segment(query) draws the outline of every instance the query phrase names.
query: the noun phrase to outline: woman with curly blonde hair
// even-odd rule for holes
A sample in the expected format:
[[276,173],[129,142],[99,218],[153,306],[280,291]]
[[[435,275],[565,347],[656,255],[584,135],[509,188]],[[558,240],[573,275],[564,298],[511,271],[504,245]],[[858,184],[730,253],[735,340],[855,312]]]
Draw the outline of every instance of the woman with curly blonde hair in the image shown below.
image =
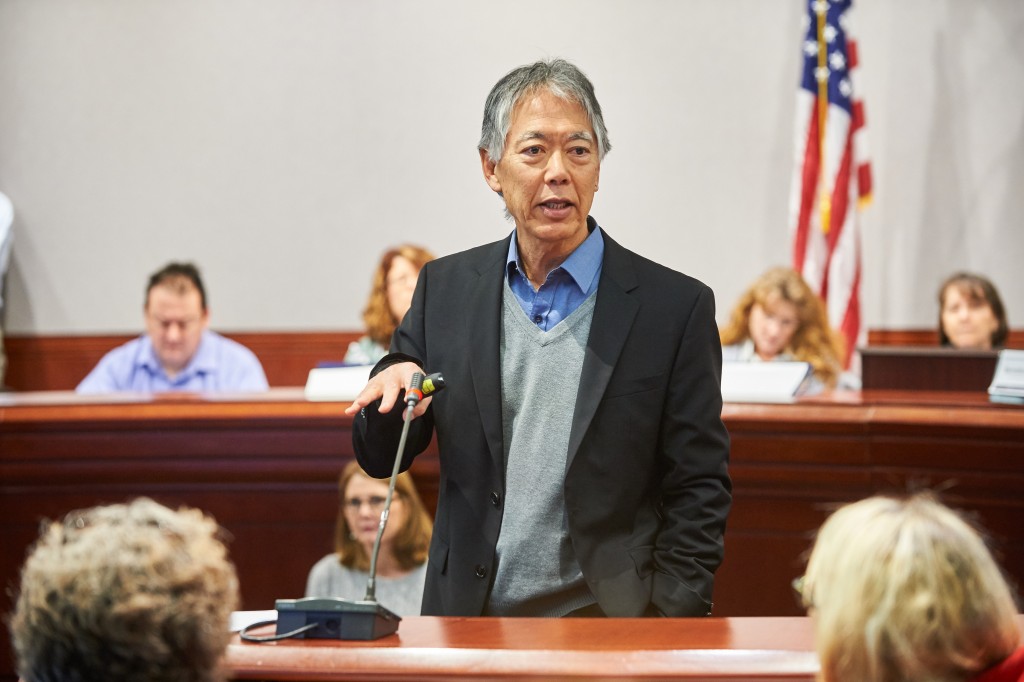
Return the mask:
[[796,361],[809,363],[813,372],[813,380],[806,388],[805,393],[836,387],[841,373],[842,342],[829,325],[823,303],[796,271],[786,267],[776,267],[767,271],[746,290],[731,312],[729,322],[722,331],[723,357],[724,362]]
[[809,559],[805,576],[795,583],[813,623],[823,682],[995,682],[1024,680],[1024,649],[1013,594],[980,535],[957,514],[925,493],[904,499],[876,496],[839,508],[821,527]]
[[374,364],[388,352],[392,335],[411,305],[412,296],[420,269],[435,257],[430,251],[416,245],[406,244],[387,250],[383,255],[373,276],[371,292],[362,316],[366,327],[366,335],[350,345],[343,361],[349,364]]

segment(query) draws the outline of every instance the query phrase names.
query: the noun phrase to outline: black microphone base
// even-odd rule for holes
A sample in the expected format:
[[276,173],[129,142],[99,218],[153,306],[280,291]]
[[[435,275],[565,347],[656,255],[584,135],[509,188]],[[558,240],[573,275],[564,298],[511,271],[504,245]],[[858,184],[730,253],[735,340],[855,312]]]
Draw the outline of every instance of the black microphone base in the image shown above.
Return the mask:
[[280,635],[291,632],[308,624],[317,623],[318,627],[296,635],[295,638],[313,638],[351,640],[373,640],[395,633],[401,618],[375,601],[355,601],[333,598],[311,598],[297,599],[278,599],[275,604],[278,614],[276,634]]

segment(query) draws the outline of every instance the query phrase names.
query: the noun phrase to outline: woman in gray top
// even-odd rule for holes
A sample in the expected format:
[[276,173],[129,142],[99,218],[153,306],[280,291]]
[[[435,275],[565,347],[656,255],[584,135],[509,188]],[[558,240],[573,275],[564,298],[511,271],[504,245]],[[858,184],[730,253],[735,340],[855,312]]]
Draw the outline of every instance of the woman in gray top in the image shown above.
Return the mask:
[[[370,559],[388,489],[387,482],[368,477],[354,460],[345,467],[339,479],[340,503],[335,534],[335,552],[324,557],[315,564],[309,573],[305,597],[337,597],[359,601],[365,595]],[[382,541],[377,563],[376,598],[383,606],[399,615],[419,615],[421,605],[432,522],[422,503],[409,473],[401,473],[397,480],[388,523]]]

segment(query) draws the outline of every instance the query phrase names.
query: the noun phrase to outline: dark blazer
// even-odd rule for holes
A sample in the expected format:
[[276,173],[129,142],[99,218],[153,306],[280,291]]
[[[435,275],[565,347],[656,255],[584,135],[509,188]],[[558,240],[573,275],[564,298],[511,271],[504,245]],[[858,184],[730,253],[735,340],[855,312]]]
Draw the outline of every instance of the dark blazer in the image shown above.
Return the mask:
[[[721,347],[715,322],[713,292],[700,282],[641,257],[617,244],[604,232],[604,258],[571,428],[564,491],[569,531],[583,576],[607,616],[697,616],[710,614],[714,572],[722,560],[725,523],[731,503],[731,485],[727,469],[729,438],[721,419]],[[434,396],[428,411],[411,425],[402,471],[429,444],[435,424],[440,458],[439,498],[422,607],[424,615],[481,616],[495,571],[495,548],[501,524],[505,488],[499,351],[503,282],[509,239],[429,262],[421,271],[410,311],[395,334],[391,353],[373,371],[411,356],[428,372],[442,372],[449,388]],[[369,405],[355,421],[353,440],[358,461],[371,476],[390,476],[401,428],[400,405],[384,416]]]

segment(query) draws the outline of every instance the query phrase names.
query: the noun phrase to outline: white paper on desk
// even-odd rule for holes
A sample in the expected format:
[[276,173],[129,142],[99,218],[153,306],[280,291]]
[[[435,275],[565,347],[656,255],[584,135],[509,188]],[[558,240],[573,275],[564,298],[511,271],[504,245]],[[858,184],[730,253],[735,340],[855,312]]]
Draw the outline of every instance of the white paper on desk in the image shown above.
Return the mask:
[[999,357],[992,381],[988,389],[989,396],[998,397],[1020,398],[1024,397],[1024,350],[1015,350],[1005,349],[1000,351]]
[[767,362],[763,363],[725,362],[722,369],[722,399],[727,402],[792,402],[797,392],[810,370],[809,362]]
[[371,366],[364,365],[360,366],[329,367],[317,368],[310,370],[305,387],[305,396],[307,400],[316,401],[351,401],[355,399],[368,381]]
[[278,616],[277,610],[255,610],[253,611],[235,611],[230,614],[229,623],[229,632],[237,632],[254,623],[270,620],[276,620]]

